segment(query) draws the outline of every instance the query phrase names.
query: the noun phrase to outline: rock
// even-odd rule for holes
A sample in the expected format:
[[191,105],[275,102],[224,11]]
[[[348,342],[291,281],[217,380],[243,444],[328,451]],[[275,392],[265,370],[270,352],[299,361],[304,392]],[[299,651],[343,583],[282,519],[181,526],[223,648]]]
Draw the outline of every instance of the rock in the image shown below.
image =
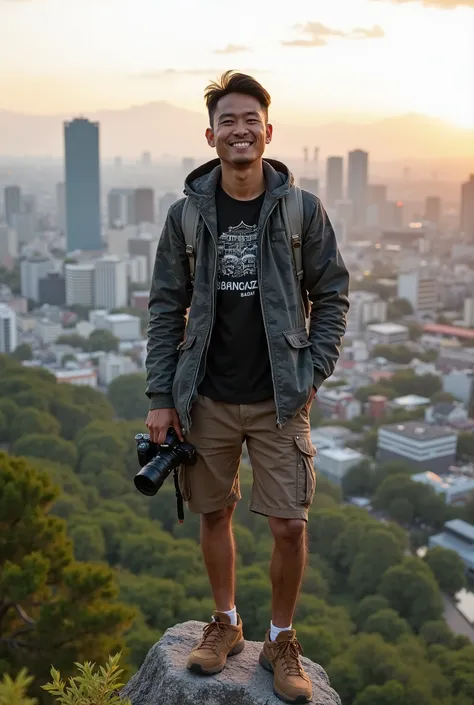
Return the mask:
[[[190,651],[201,637],[204,623],[196,621],[189,621],[168,629],[160,640],[150,650],[141,668],[120,693],[121,697],[128,698],[133,705],[281,705],[281,701],[273,694],[272,675],[259,666],[258,659],[262,647],[261,643],[247,641],[244,650],[239,654],[228,659],[226,669],[216,676],[197,676],[186,670],[186,662]],[[313,683],[313,694],[312,705],[341,705],[341,700],[335,691],[330,687],[328,677],[323,669],[308,659],[303,657],[302,662]]]

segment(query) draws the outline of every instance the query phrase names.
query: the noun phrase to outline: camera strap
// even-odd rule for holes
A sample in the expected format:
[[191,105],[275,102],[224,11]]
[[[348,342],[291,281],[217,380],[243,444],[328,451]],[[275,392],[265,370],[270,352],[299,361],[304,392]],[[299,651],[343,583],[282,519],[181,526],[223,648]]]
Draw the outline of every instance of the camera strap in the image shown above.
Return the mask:
[[184,507],[183,498],[180,490],[178,476],[178,470],[177,467],[174,471],[174,481],[176,494],[177,504],[177,512],[179,523],[184,523]]

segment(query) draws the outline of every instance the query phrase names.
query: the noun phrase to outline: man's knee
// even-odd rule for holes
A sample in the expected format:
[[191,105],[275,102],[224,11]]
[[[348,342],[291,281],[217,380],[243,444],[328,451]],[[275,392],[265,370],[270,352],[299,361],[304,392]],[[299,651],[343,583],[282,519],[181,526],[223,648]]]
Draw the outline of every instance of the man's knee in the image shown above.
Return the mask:
[[270,525],[276,544],[284,546],[298,547],[304,539],[306,532],[306,521],[302,519],[286,519],[271,517],[269,519]]
[[235,504],[225,507],[216,511],[204,514],[201,514],[201,522],[204,528],[211,531],[218,528],[221,529],[230,524],[235,508]]

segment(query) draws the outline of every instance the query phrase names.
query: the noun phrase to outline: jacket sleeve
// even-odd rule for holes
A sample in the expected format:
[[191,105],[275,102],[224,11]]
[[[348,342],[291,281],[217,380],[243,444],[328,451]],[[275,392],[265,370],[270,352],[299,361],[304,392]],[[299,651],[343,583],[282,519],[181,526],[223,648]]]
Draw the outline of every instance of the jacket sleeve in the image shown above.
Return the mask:
[[317,390],[325,380],[332,375],[340,353],[340,347],[346,328],[346,319],[349,308],[349,274],[338,248],[334,231],[324,208],[319,200],[312,197],[312,210],[309,223],[304,234],[302,251],[304,271],[303,286],[307,292],[312,305],[311,310],[309,338],[312,344],[311,348],[314,371],[314,385]]
[[178,216],[182,201],[174,205],[169,211],[157,249],[148,305],[149,321],[147,331],[147,348],[146,365],[147,379],[146,394],[150,400],[150,409],[173,408],[174,404],[172,393],[172,387],[178,360],[178,347],[184,336],[187,309],[189,305],[190,275],[189,265],[184,238]]

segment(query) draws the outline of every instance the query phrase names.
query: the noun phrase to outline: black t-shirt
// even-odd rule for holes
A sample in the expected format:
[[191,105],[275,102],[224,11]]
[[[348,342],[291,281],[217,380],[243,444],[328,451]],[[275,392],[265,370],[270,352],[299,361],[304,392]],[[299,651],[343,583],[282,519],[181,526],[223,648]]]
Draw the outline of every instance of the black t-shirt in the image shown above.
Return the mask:
[[207,356],[206,373],[198,392],[216,401],[239,404],[251,404],[271,398],[274,394],[267,340],[263,321],[257,275],[257,256],[260,240],[258,222],[265,193],[250,201],[242,201],[232,198],[219,186],[216,192],[216,203],[219,239],[218,252],[217,297],[215,321]]

